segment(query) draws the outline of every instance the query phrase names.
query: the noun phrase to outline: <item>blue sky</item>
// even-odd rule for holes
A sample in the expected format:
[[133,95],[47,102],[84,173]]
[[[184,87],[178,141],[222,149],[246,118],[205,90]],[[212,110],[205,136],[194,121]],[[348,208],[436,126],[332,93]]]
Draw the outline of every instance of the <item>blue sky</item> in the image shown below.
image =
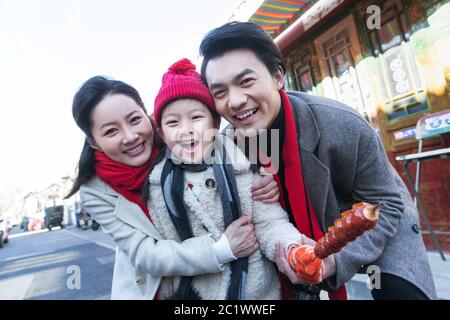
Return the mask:
[[150,112],[163,73],[171,64],[183,56],[199,63],[198,46],[204,34],[211,29],[225,23],[237,8],[241,0],[218,1],[212,0],[169,1],[137,0],[120,1],[116,0],[38,0],[0,0],[0,131],[2,138],[2,149],[0,161],[0,188],[15,185],[34,191],[44,188],[61,177],[74,172],[83,141],[83,135],[72,119],[71,104],[73,96],[82,82],[95,75],[107,75],[133,85],[140,93]]

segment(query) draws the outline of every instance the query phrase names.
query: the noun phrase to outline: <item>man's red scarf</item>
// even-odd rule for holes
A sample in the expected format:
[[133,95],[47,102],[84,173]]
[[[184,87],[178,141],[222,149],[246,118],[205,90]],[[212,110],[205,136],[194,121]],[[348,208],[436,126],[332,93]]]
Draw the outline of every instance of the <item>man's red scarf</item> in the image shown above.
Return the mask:
[[[283,144],[281,157],[284,165],[284,182],[287,190],[292,191],[288,193],[288,199],[297,229],[303,234],[317,241],[325,235],[322,230],[309,197],[306,200],[302,171],[296,126],[292,109],[289,99],[284,91],[279,90],[282,102],[282,107],[284,107],[285,137]],[[331,300],[347,300],[345,286],[343,285],[335,291],[328,294]],[[280,204],[285,210],[286,208],[284,201],[283,190],[278,175],[275,175],[275,180],[277,181],[280,192]],[[283,295],[288,294],[290,290],[283,281]],[[308,217],[307,200],[310,209],[311,217],[311,222]],[[311,230],[310,223],[311,223],[313,234],[311,234]]]
[[95,166],[96,174],[113,189],[130,201],[138,205],[144,212],[148,218],[152,221],[148,208],[142,197],[143,187],[148,176],[149,169],[154,162],[158,154],[158,149],[154,144],[153,146],[151,155],[146,163],[138,167],[134,167],[121,163],[112,160],[103,153],[99,151],[95,151]]

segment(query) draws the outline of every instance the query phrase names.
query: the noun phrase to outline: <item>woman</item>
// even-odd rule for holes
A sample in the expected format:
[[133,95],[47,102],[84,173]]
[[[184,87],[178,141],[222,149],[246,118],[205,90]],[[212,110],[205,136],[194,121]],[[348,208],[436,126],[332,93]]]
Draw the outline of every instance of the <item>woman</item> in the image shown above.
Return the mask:
[[[111,299],[154,299],[162,277],[175,275],[188,276],[222,271],[224,267],[221,257],[230,253],[238,258],[248,256],[258,248],[253,226],[247,216],[232,222],[218,241],[214,241],[209,235],[191,238],[181,243],[163,239],[152,224],[151,215],[142,196],[145,182],[162,144],[154,132],[152,122],[146,113],[144,105],[137,91],[125,83],[98,76],[87,80],[75,95],[72,109],[74,120],[87,137],[80,157],[78,175],[68,198],[79,190],[82,204],[102,227],[103,231],[113,238],[117,245]],[[268,201],[277,201],[278,191],[266,192],[273,189],[275,182],[267,177],[254,186],[254,197]]]

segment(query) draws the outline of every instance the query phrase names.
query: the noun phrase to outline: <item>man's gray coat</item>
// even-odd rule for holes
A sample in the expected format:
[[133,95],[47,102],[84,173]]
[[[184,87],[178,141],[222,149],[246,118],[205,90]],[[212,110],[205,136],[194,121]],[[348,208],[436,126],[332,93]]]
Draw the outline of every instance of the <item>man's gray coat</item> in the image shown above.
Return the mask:
[[340,215],[342,211],[350,209],[352,204],[356,202],[382,203],[379,222],[375,228],[347,246],[335,256],[337,267],[337,275],[327,280],[327,285],[333,289],[351,279],[362,266],[377,265],[382,272],[394,275],[413,283],[431,299],[437,299],[430,267],[421,234],[417,232],[419,223],[417,211],[405,185],[388,160],[380,138],[364,119],[354,110],[336,101],[297,92],[287,92],[292,107],[296,124],[302,169],[307,190],[322,229],[326,231]]

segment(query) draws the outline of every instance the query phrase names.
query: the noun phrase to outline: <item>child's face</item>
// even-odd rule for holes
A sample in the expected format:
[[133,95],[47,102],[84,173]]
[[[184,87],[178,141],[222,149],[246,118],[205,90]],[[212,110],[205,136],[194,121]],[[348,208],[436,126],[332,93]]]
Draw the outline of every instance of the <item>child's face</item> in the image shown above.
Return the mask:
[[168,104],[163,110],[161,118],[161,127],[157,130],[164,140],[168,148],[185,163],[201,163],[204,157],[208,152],[211,146],[213,138],[219,129],[214,124],[212,115],[208,108],[198,100],[186,99],[181,99]]

